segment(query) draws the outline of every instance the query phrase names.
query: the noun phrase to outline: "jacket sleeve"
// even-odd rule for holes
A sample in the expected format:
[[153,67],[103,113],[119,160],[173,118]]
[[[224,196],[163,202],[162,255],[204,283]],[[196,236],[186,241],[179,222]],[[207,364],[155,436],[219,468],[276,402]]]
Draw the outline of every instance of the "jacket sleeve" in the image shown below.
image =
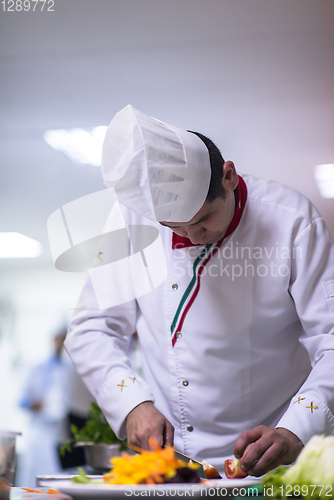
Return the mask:
[[315,434],[334,434],[334,285],[334,245],[323,219],[318,217],[297,235],[294,241],[294,257],[291,263],[291,278],[289,291],[295,303],[296,310],[305,332],[299,340],[309,353],[312,369],[307,379],[298,392],[292,399],[289,407],[278,423],[276,427],[285,427],[298,436],[304,444]]
[[130,362],[125,353],[127,343],[126,336],[133,334],[136,328],[137,304],[134,299],[120,305],[101,310],[98,305],[94,288],[89,277],[84,287],[76,310],[69,325],[69,333],[65,342],[65,347],[71,359],[90,392],[95,398],[117,436],[122,439],[126,438],[125,427],[125,421],[127,416],[132,409],[144,401],[154,401],[153,395],[145,381],[132,370]]

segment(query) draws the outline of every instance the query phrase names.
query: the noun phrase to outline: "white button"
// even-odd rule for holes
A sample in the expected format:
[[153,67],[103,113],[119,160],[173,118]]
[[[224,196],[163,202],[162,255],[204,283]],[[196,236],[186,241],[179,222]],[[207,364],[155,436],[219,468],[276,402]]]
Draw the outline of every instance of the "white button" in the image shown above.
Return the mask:
[[178,288],[178,285],[176,283],[172,285],[172,288],[175,292]]
[[182,333],[179,331],[177,332],[175,333],[177,334],[175,334],[177,338],[181,338],[182,337]]

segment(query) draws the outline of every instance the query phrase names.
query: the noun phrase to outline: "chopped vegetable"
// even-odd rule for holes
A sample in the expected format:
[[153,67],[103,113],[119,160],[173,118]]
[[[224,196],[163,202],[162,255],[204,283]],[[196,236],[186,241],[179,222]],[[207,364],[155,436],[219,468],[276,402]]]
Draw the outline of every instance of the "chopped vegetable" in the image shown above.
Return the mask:
[[41,493],[45,493],[44,490],[40,490],[28,488],[22,487],[22,490],[30,492]]
[[317,435],[312,437],[302,450],[295,463],[289,467],[280,466],[275,470],[270,472],[263,477],[262,483],[267,492],[270,487],[272,491],[269,496],[278,497],[283,497],[298,496],[320,498],[328,499],[334,497],[334,436],[328,436],[326,437]]
[[229,459],[225,460],[225,474],[228,479],[244,478],[248,476],[248,473],[242,470],[240,464],[240,460],[235,458],[236,459]]
[[22,487],[21,489],[28,492],[35,493],[40,493],[44,495],[45,495],[46,492],[48,496],[51,495],[55,495],[57,496],[52,498],[64,499],[68,499],[68,497],[60,493],[59,491],[51,489],[45,490],[41,490],[29,488],[26,488]]
[[72,481],[75,483],[88,484],[92,483],[92,481],[86,474],[84,470],[84,469],[79,467],[78,470],[78,476],[73,477]]
[[[123,453],[122,457],[116,457],[110,460],[114,466],[110,473],[106,474],[104,478],[105,483],[110,484],[154,484],[167,482],[176,476],[178,470],[187,466],[175,457],[174,450],[170,448],[161,448],[151,439],[150,444],[153,449],[149,451],[143,450],[140,455],[130,455]],[[193,465],[188,468],[194,469],[198,467]]]
[[203,463],[203,470],[206,478],[209,479],[221,479],[221,477],[218,471],[211,465],[207,462],[203,460],[202,465]]

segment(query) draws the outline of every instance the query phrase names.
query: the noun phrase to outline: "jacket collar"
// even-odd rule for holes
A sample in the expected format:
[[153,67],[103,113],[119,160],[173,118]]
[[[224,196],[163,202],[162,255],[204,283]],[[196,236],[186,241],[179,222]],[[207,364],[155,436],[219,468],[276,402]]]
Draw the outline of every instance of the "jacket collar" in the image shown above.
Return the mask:
[[[246,203],[247,197],[247,187],[244,181],[239,174],[239,183],[237,187],[234,192],[235,194],[236,205],[234,214],[231,222],[224,236],[218,243],[220,245],[222,241],[230,235],[237,227],[241,219],[242,214]],[[204,246],[199,244],[193,244],[190,239],[180,236],[173,232],[172,239],[172,249],[177,249],[189,247],[194,246]]]

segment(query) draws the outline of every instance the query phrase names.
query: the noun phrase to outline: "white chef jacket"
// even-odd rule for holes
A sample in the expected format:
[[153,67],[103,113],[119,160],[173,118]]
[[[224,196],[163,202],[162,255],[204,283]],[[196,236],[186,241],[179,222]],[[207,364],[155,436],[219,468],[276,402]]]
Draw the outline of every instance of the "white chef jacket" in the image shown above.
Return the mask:
[[[247,201],[239,224],[207,264],[201,275],[199,292],[185,318],[181,333],[172,347],[171,325],[179,304],[193,276],[193,266],[203,246],[172,250],[172,231],[125,208],[123,213],[126,224],[153,225],[158,228],[165,253],[167,277],[162,284],[148,293],[121,305],[99,310],[90,278],[85,286],[71,324],[65,346],[76,367],[119,437],[125,438],[125,419],[129,412],[141,402],[151,400],[175,427],[174,447],[190,456],[207,460],[221,471],[226,458],[232,455],[235,442],[241,432],[261,424],[284,427],[295,433],[305,444],[314,433],[334,434],[334,246],[323,219],[309,201],[298,192],[273,182],[243,176],[248,190]],[[127,336],[136,330],[139,335],[145,381],[133,371],[124,353]],[[116,282],[103,284],[105,290],[121,286]]]

